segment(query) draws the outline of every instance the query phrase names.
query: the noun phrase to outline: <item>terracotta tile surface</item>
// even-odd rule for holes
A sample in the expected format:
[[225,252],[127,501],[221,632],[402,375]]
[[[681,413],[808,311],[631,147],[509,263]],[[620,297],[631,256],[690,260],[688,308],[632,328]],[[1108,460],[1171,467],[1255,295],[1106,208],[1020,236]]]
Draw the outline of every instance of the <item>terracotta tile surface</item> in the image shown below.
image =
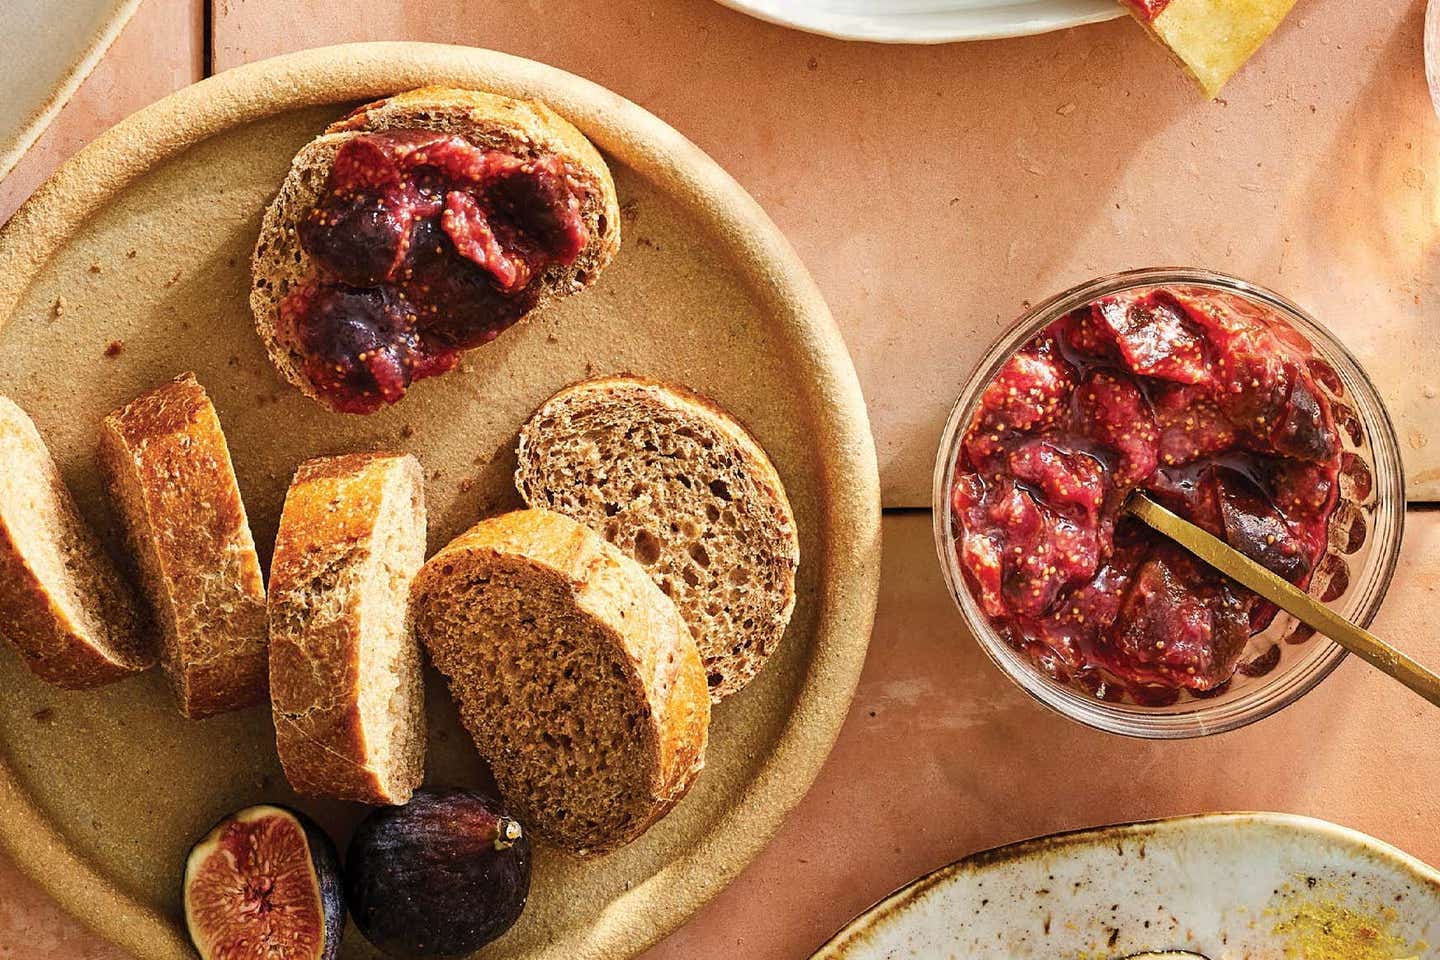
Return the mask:
[[531,57],[591,78],[648,108],[697,142],[757,197],[811,268],[845,334],[869,399],[888,506],[927,506],[935,439],[967,370],[1024,304],[1117,269],[1178,263],[1224,270],[1273,286],[1310,308],[1363,357],[1397,416],[1415,496],[1440,495],[1440,392],[1440,340],[1422,329],[1427,297],[1432,319],[1440,246],[1432,242],[1440,219],[1440,128],[1425,91],[1421,41],[1424,0],[1301,0],[1278,33],[1214,103],[1207,103],[1136,25],[1125,20],[1024,39],[932,47],[879,46],[827,40],[760,23],[706,0],[560,0],[523,4],[478,0],[388,0],[364,4],[337,18],[324,0],[273,0],[218,0],[214,31],[217,69],[313,45],[360,39],[408,39],[473,44]]
[[76,921],[62,911],[28,879],[21,876],[11,863],[0,855],[0,960],[125,960],[126,953],[92,935]]
[[0,182],[0,223],[4,222],[57,166],[116,122],[157,99],[204,77],[203,0],[145,0],[100,63],[13,171]]

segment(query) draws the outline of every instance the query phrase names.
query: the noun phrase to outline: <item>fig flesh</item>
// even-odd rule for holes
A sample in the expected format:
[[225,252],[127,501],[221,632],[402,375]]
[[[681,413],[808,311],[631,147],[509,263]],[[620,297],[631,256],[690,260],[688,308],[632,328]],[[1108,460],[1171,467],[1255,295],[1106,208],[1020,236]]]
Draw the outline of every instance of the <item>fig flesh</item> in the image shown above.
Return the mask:
[[527,901],[531,872],[531,848],[518,822],[510,818],[497,800],[483,794],[447,788],[421,788],[405,806],[375,809],[358,827],[347,851],[345,874],[346,895],[356,927],[382,952],[400,958],[465,955],[503,935],[519,918]]
[[265,805],[244,808],[224,818],[191,849],[184,870],[184,909],[189,936],[201,960],[335,960],[344,928],[345,908],[337,855],[333,843],[317,824],[299,812],[275,806]]

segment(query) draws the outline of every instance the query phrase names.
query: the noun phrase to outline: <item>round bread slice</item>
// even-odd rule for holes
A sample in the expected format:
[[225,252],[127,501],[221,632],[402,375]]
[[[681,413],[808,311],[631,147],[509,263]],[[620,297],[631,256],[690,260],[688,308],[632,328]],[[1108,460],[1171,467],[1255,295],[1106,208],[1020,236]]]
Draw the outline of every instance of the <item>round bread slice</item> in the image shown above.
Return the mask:
[[316,276],[319,269],[298,240],[296,225],[317,204],[341,145],[360,134],[396,130],[428,130],[461,136],[482,149],[501,151],[522,158],[557,156],[581,193],[581,215],[589,240],[572,264],[551,264],[537,279],[539,296],[531,312],[591,285],[620,247],[620,212],[613,180],[601,155],[577,129],[542,102],[517,100],[481,91],[426,86],[365,105],[332,124],[297,154],[286,178],[264,216],[252,260],[251,306],[259,334],[279,374],[307,395],[324,403],[304,372],[304,358],[279,339],[280,304],[290,292]]
[[411,455],[372,453],[313,459],[301,465],[286,496],[271,568],[269,594],[271,701],[278,751],[287,780],[302,795],[377,804],[403,804],[423,779],[426,743],[423,679],[409,608],[409,588],[425,557],[426,517],[421,464]]
[[418,634],[459,705],[463,723],[490,764],[500,790],[528,828],[582,857],[607,853],[635,839],[681,800],[701,770],[708,736],[709,706],[702,665],[691,635],[673,605],[637,565],[586,528],[564,516],[541,510],[523,510],[481,522],[428,561],[411,588]]
[[156,661],[146,621],[135,595],[80,514],[33,422],[15,403],[0,396],[0,636],[14,645],[36,676],[64,688],[93,688],[150,668]]
[[516,486],[527,504],[560,512],[592,528],[646,568],[665,594],[673,599],[695,637],[705,663],[711,698],[717,702],[748,684],[779,645],[794,609],[799,548],[795,521],[777,471],[753,437],[715,402],[682,388],[631,377],[602,377],[568,386],[545,402],[520,432]]

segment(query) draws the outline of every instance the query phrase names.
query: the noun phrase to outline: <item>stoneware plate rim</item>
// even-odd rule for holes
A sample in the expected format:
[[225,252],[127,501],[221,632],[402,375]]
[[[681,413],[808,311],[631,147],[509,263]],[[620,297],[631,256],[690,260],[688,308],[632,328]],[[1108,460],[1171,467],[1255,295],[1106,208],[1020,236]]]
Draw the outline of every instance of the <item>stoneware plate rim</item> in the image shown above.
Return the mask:
[[1113,0],[1030,0],[1024,3],[1000,2],[978,7],[971,4],[913,11],[888,11],[886,0],[876,0],[874,12],[827,11],[810,0],[718,0],[722,5],[767,22],[834,39],[903,44],[933,44],[1023,37],[1106,21],[1125,15]]
[[[574,956],[631,957],[668,934],[728,884],[767,843],[813,782],[843,723],[863,666],[879,592],[880,501],[877,459],[858,379],[842,338],[814,282],[787,241],[752,198],[697,147],[653,115],[602,87],[546,65],[487,50],[439,44],[380,42],[322,47],[235,68],[177,92],[125,119],[65,164],[0,230],[0,327],[10,318],[29,286],[88,213],[144,176],[149,169],[232,127],[306,107],[362,101],[431,82],[470,83],[541,96],[579,126],[601,149],[656,182],[715,234],[758,297],[783,309],[798,350],[812,359],[811,402],[833,411],[827,436],[815,438],[828,476],[818,481],[828,506],[820,518],[827,547],[817,579],[821,586],[815,641],[788,724],[768,749],[767,759],[711,833],[676,854],[652,879],[624,895],[625,911],[601,910],[594,925],[572,937]],[[183,932],[164,914],[126,895],[84,860],[29,799],[0,744],[0,846],[65,908],[102,935],[141,957],[177,959],[192,956]]]
[[987,870],[1027,859],[1038,853],[1075,851],[1164,835],[1192,833],[1220,829],[1268,828],[1325,839],[1337,847],[1359,849],[1425,885],[1440,890],[1440,871],[1397,847],[1349,827],[1305,815],[1262,811],[1232,811],[1157,818],[1066,831],[1030,838],[978,851],[920,876],[877,901],[842,928],[813,954],[810,960],[846,960],[852,946],[861,946],[861,939],[903,924],[906,908],[916,904],[930,891],[964,882],[968,877],[984,874]]

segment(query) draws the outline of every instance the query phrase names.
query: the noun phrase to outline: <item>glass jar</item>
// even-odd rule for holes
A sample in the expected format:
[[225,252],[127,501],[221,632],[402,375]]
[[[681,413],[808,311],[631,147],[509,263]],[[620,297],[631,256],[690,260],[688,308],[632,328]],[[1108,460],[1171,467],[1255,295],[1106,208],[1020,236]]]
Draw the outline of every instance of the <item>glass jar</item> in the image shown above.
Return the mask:
[[1066,716],[1105,731],[1136,737],[1172,739],[1200,736],[1232,730],[1270,715],[1312,689],[1340,663],[1346,651],[1283,612],[1251,639],[1240,671],[1217,692],[1185,693],[1171,704],[1153,705],[1100,699],[1081,686],[1056,681],[1000,635],[973,596],[957,551],[957,525],[952,513],[951,486],[964,435],[985,389],[1016,350],[1053,322],[1099,298],[1142,288],[1183,286],[1244,297],[1299,332],[1325,367],[1314,380],[1330,400],[1342,446],[1339,502],[1329,522],[1328,546],[1307,589],[1339,614],[1365,627],[1371,622],[1392,579],[1401,544],[1405,507],[1402,465],[1393,425],[1375,388],[1348,350],[1324,327],[1289,300],[1269,290],[1226,275],[1192,268],[1155,268],[1104,277],[1080,285],[1029,310],[990,348],[969,378],[948,419],[939,448],[933,482],[934,535],[945,580],[971,632],[998,667],[1027,693]]

